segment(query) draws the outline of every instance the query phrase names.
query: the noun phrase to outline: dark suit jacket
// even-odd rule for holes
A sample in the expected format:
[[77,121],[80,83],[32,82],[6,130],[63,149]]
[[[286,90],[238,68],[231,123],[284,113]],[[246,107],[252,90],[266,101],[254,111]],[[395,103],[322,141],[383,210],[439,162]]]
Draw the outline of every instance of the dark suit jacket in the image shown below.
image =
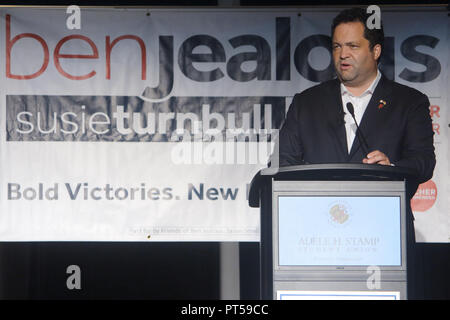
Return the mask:
[[[432,176],[436,161],[434,152],[432,123],[429,111],[429,100],[425,95],[414,89],[389,80],[382,76],[375,90],[359,125],[369,147],[369,151],[378,150],[386,154],[395,166],[409,168],[415,171],[418,184],[429,180]],[[299,94],[295,95],[286,117],[285,122],[280,131],[279,144],[280,166],[304,164],[354,162],[359,164],[366,155],[360,145],[359,139],[355,137],[350,153],[348,153],[345,128],[343,119],[344,115],[339,80],[334,79],[308,89]],[[380,100],[384,100],[387,104],[379,108]]]

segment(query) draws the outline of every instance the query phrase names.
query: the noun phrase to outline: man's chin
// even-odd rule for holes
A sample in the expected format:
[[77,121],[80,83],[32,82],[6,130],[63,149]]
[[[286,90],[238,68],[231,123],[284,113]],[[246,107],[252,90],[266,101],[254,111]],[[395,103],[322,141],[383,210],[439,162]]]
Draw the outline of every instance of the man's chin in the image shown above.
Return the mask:
[[351,85],[354,81],[355,79],[352,77],[346,77],[338,76],[338,78],[340,81],[342,83],[347,86],[351,86]]

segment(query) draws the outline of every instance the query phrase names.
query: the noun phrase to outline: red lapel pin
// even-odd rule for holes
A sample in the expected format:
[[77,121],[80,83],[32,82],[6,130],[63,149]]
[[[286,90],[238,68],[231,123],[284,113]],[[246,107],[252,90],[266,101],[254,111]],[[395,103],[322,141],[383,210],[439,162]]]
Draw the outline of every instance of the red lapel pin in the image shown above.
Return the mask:
[[382,100],[379,101],[378,109],[382,109],[386,104],[386,101]]

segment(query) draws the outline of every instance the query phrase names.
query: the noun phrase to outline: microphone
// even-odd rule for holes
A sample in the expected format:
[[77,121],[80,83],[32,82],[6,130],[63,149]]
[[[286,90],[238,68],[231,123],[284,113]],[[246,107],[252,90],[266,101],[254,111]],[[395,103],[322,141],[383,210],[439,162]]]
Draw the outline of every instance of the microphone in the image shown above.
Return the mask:
[[351,102],[346,103],[346,107],[353,119],[357,127],[356,134],[366,156],[369,152],[368,151],[369,148],[367,143],[362,132],[359,127],[354,114],[354,108]]

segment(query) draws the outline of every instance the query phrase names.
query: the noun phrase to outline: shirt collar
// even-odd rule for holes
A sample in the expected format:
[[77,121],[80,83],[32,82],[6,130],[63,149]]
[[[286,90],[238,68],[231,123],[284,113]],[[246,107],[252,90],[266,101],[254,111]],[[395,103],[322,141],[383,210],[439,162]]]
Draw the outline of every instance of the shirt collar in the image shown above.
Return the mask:
[[[381,73],[377,68],[377,75],[376,77],[371,84],[360,96],[361,97],[365,95],[366,94],[370,94],[372,95],[378,83],[381,78]],[[353,94],[349,91],[348,90],[342,82],[340,86],[341,90],[341,94],[342,96],[347,94],[353,96]]]

